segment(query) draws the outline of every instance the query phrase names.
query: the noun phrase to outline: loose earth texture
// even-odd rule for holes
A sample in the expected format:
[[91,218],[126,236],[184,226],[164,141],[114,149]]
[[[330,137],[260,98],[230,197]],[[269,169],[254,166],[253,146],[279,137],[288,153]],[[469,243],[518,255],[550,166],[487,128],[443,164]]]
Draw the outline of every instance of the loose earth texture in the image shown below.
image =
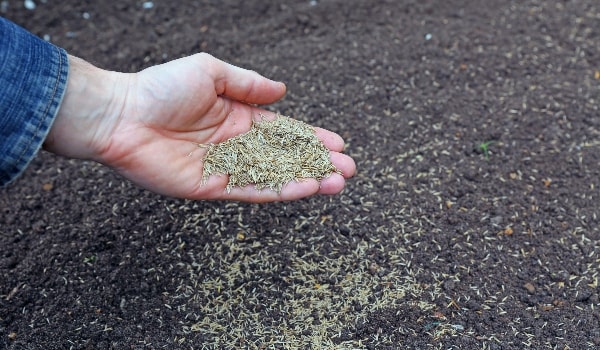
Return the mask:
[[340,172],[331,162],[329,158],[329,151],[317,137],[313,128],[306,123],[278,115],[274,121],[268,121],[261,115],[261,120],[253,121],[251,128],[248,132],[217,144],[199,146],[207,149],[203,161],[203,178],[205,182],[210,175],[228,175],[227,191],[234,187],[243,187],[252,183],[259,190],[268,188],[279,193],[283,185],[292,181],[300,181],[304,179],[313,178],[319,181],[328,176],[333,172]]
[[0,13],[75,54],[109,70],[132,71],[201,51],[287,83],[288,96],[268,109],[341,134],[347,143],[347,153],[356,159],[358,172],[339,196],[318,196],[287,203],[194,202],[161,197],[138,188],[99,164],[64,159],[42,152],[18,181],[0,193],[0,349],[475,349],[591,349],[600,347],[600,208],[600,116],[598,108],[600,88],[600,5],[597,0],[466,0],[408,0],[154,1],[152,6],[140,1],[37,1],[35,10],[24,9],[22,1],[1,1]]

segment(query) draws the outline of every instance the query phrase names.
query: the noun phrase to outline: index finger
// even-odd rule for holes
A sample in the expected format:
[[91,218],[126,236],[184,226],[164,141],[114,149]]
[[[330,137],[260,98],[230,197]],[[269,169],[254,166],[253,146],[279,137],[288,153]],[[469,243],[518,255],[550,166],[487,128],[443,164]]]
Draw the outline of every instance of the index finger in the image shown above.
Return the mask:
[[343,140],[341,136],[334,132],[318,127],[313,127],[316,135],[326,147],[332,151],[339,152],[343,151],[345,145]]

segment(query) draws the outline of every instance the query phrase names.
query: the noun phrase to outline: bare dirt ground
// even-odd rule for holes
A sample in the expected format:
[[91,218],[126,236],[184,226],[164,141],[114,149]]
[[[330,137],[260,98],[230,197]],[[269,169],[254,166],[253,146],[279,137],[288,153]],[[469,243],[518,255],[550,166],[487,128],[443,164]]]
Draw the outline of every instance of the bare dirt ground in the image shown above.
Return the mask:
[[599,253],[600,121],[597,102],[600,90],[600,6],[596,0],[390,1],[329,0],[299,1],[153,1],[80,2],[47,0],[28,11],[21,1],[1,1],[0,14],[103,68],[132,71],[201,51],[288,83],[288,97],[268,108],[344,135],[348,153],[357,160],[358,172],[341,195],[264,205],[218,202],[192,202],[161,197],[137,188],[98,164],[63,159],[42,152],[22,178],[0,193],[0,349],[198,349],[203,348],[300,349],[579,349],[600,347]]

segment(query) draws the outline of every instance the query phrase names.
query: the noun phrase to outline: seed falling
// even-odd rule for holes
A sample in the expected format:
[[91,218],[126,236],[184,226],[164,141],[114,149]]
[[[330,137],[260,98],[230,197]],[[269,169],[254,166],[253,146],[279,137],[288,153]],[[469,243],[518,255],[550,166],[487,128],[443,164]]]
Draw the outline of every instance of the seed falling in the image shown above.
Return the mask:
[[280,115],[274,121],[267,121],[261,114],[261,121],[253,121],[250,131],[217,144],[199,145],[208,148],[204,158],[203,182],[207,180],[210,175],[229,175],[229,181],[227,187],[228,192],[234,187],[242,187],[253,183],[258,190],[267,188],[279,193],[285,183],[309,178],[313,178],[319,181],[328,176],[333,172],[341,173],[331,162],[329,158],[329,151],[317,137],[313,128],[304,122]]

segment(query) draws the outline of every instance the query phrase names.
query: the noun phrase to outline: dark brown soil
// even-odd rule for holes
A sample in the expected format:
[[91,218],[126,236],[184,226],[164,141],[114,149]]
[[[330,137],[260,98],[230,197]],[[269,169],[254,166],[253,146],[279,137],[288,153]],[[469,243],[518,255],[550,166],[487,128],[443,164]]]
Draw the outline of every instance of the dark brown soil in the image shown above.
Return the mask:
[[24,10],[22,1],[3,1],[3,15],[101,67],[131,72],[201,50],[287,83],[289,95],[271,109],[343,134],[360,171],[341,195],[264,205],[217,202],[192,202],[166,198],[141,190],[98,164],[67,160],[43,152],[18,182],[0,192],[0,348],[13,349],[329,348],[348,349],[520,349],[524,348],[581,349],[600,347],[599,253],[600,121],[598,102],[600,87],[600,6],[596,0],[390,1],[329,0],[301,1],[155,1],[152,9],[144,9],[141,1],[63,1],[38,2],[35,11]]

